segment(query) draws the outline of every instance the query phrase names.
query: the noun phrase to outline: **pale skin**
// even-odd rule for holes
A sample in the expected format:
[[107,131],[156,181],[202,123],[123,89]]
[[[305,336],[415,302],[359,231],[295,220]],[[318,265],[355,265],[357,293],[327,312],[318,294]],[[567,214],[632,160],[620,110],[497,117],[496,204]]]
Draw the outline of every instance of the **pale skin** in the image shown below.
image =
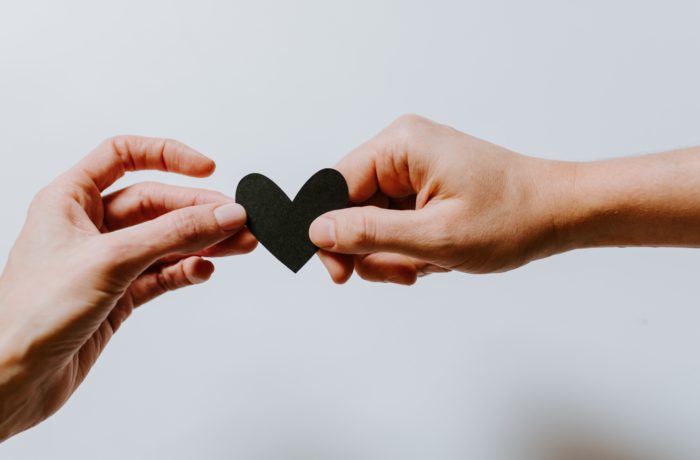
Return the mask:
[[345,283],[354,271],[364,279],[409,285],[425,274],[450,271],[486,273],[510,270],[534,260],[574,249],[610,246],[700,246],[700,147],[652,155],[586,163],[554,161],[521,155],[415,115],[407,115],[400,118],[372,139],[343,158],[335,167],[347,178],[353,208],[331,212],[317,219],[310,228],[310,238],[321,249],[320,256],[333,280],[338,283]]
[[[355,271],[366,280],[412,285],[420,275],[450,271],[485,273],[510,270],[534,260],[578,248],[610,246],[700,246],[700,147],[646,156],[587,163],[553,161],[525,156],[414,115],[400,117],[381,133],[346,156],[336,167],[347,179],[353,207],[319,216],[308,232],[334,282],[345,283]],[[205,178],[215,170],[213,161],[176,141],[135,137],[118,137],[104,142],[97,149],[39,193],[31,205],[25,225],[9,257],[0,281],[0,441],[39,423],[61,407],[85,377],[109,340],[133,309],[166,292],[208,280],[215,266],[205,258],[241,254],[254,250],[257,241],[244,226],[246,217],[244,209],[222,193],[146,182],[106,195],[102,192],[126,172],[138,169],[157,169]]]
[[135,308],[168,291],[207,281],[215,266],[204,258],[245,253],[253,250],[257,241],[244,227],[246,216],[243,208],[221,193],[154,183],[141,183],[104,196],[102,192],[126,172],[143,169],[156,169],[200,177],[209,176],[215,169],[214,161],[176,141],[135,137],[119,137],[106,141],[73,168],[59,177],[36,196],[30,207],[25,225],[10,254],[0,281],[0,440],[33,426],[57,411],[80,384],[112,336]]

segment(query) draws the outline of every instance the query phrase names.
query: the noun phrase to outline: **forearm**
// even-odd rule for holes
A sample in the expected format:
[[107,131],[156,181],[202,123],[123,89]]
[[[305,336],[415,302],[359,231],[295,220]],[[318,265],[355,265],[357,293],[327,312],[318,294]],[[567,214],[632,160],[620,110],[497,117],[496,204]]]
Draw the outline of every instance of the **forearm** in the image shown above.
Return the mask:
[[560,243],[564,250],[591,247],[618,246],[665,246],[700,247],[700,147],[664,153],[571,165],[570,190],[564,194]]

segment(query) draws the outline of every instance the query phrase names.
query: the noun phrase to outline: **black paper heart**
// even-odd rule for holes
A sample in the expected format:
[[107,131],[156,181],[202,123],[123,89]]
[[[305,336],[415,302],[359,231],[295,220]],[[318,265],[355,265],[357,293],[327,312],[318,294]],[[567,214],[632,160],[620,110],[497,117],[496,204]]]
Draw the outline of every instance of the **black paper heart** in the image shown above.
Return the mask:
[[346,207],[348,203],[348,186],[341,173],[333,169],[323,169],[316,173],[306,182],[292,201],[273,181],[263,175],[256,173],[247,175],[238,183],[235,200],[247,210],[247,227],[265,247],[279,260],[294,272],[298,272],[319,249],[310,240],[308,234],[310,224],[319,216],[329,211]]

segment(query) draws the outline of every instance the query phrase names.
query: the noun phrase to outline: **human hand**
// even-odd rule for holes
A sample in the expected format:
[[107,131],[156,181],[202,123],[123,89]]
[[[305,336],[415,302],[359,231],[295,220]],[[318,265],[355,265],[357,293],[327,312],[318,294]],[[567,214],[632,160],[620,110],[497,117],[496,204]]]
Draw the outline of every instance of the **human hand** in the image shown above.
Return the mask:
[[400,118],[374,138],[344,157],[336,167],[347,179],[351,201],[356,207],[329,212],[313,222],[309,232],[311,240],[322,249],[319,254],[334,282],[343,283],[356,271],[363,279],[412,285],[420,275],[453,270],[474,273],[505,271],[563,250],[558,233],[562,207],[558,202],[571,185],[575,165],[523,156],[420,117],[409,115]]
[[154,169],[201,177],[213,174],[215,163],[187,146],[169,140],[134,137],[117,137],[107,141],[39,193],[31,204],[25,225],[10,254],[0,281],[0,441],[38,423],[59,409],[83,380],[113,334],[136,307],[168,291],[207,281],[214,269],[213,263],[202,258],[251,252],[258,243],[249,231],[241,230],[246,220],[244,208],[218,192],[152,183],[139,183],[103,197],[101,193],[127,171]]

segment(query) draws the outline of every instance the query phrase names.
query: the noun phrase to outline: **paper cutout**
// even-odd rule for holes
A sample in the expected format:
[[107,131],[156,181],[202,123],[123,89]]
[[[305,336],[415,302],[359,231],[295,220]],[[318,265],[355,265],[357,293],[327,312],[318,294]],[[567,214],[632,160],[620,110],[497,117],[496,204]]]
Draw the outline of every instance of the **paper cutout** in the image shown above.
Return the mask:
[[268,249],[274,256],[296,274],[319,249],[310,240],[308,234],[310,224],[319,216],[329,211],[348,207],[348,186],[342,174],[336,170],[328,168],[318,171],[303,185],[293,201],[271,180],[262,174],[254,173],[247,175],[238,183],[235,200],[247,210],[247,226],[260,243]]

